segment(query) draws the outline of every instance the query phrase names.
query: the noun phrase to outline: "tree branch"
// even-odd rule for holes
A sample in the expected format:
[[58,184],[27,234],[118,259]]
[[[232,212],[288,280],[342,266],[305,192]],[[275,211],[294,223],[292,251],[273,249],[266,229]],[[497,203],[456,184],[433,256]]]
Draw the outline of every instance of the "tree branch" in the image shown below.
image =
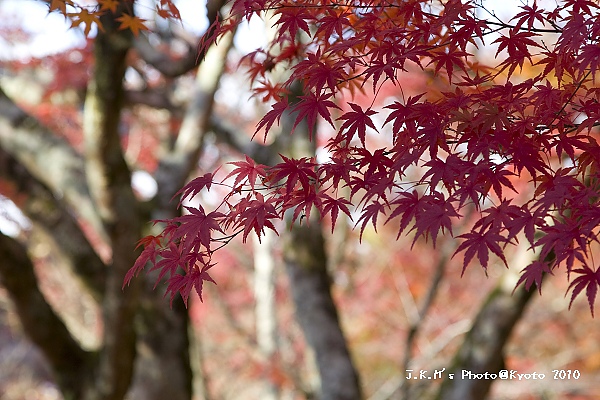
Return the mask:
[[182,75],[192,70],[197,67],[197,61],[198,55],[194,48],[190,46],[187,53],[183,55],[183,57],[175,59],[162,52],[150,43],[148,37],[142,34],[138,36],[135,42],[135,48],[142,59],[148,64],[157,70],[163,75],[168,78],[174,78]]
[[[163,213],[173,213],[170,201],[177,191],[184,185],[190,174],[196,166],[200,155],[204,135],[208,130],[214,102],[214,96],[218,88],[221,77],[224,71],[227,55],[233,44],[233,34],[228,34],[216,46],[212,46],[207,53],[206,60],[202,65],[197,74],[193,95],[185,115],[174,146],[161,160],[155,176],[159,189],[157,196],[158,208]],[[158,215],[158,219],[163,218],[168,215]]]
[[15,104],[0,87],[0,146],[13,157],[38,180],[48,187],[54,194],[56,198],[62,198],[65,204],[89,224],[99,234],[102,239],[106,239],[103,228],[92,201],[84,178],[85,174],[83,160],[65,140],[55,135]]
[[164,109],[173,112],[178,111],[178,106],[172,103],[166,94],[158,90],[147,89],[143,90],[129,90],[125,92],[125,101],[129,104],[141,104],[158,109]]
[[16,307],[19,318],[26,333],[30,338],[42,351],[52,366],[58,384],[66,398],[77,399],[82,398],[92,375],[93,361],[92,353],[85,352],[70,334],[63,321],[59,318],[46,301],[38,287],[32,263],[28,256],[24,247],[15,240],[0,233],[0,275],[3,283]]
[[[160,51],[150,43],[146,35],[140,35],[135,42],[135,48],[140,56],[145,62],[153,67],[166,77],[173,78],[180,76],[192,70],[198,66],[198,62],[204,58],[204,54],[199,54],[197,50],[193,47],[189,45],[188,52],[179,58],[175,59]],[[226,0],[211,0],[207,2],[207,16],[210,27],[216,19],[220,9],[225,5]]]
[[[509,270],[496,287],[488,296],[484,304],[481,308],[455,357],[447,373],[436,398],[440,400],[472,400],[485,399],[494,380],[488,379],[462,379],[461,370],[468,370],[475,374],[484,373],[498,373],[504,366],[503,349],[517,323],[530,300],[535,289],[533,286],[528,292],[523,284],[513,291],[516,272]],[[454,374],[454,380],[447,379],[450,373]]]
[[81,279],[96,300],[101,300],[105,288],[106,270],[104,264],[83,233],[74,216],[65,209],[63,204],[56,199],[48,187],[38,180],[22,165],[15,158],[0,147],[0,178],[11,183],[16,190],[12,197],[14,201],[18,202],[23,212],[41,228],[48,232],[60,249],[62,255],[69,263],[76,276]]

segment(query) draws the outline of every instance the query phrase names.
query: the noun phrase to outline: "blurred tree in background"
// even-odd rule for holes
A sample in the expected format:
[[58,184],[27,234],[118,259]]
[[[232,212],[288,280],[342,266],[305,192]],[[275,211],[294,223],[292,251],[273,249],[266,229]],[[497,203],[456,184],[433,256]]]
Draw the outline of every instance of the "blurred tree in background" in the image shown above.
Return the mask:
[[[207,284],[204,304],[191,298],[187,308],[178,296],[169,304],[163,284],[154,289],[158,271],[137,278],[123,291],[123,279],[142,251],[137,241],[162,230],[147,221],[179,218],[177,192],[192,178],[204,176],[226,162],[240,160],[244,154],[265,165],[277,164],[280,154],[290,157],[318,157],[328,134],[308,140],[310,126],[304,120],[288,135],[297,122],[295,113],[282,114],[280,129],[270,133],[266,143],[250,140],[259,120],[268,110],[260,97],[251,97],[243,39],[253,35],[274,36],[271,20],[254,20],[255,32],[241,26],[199,54],[198,40],[209,31],[197,30],[196,21],[208,19],[207,27],[229,10],[224,1],[193,2],[109,0],[82,2],[56,0],[27,3],[64,16],[70,33],[80,35],[76,45],[38,57],[18,54],[19,48],[33,48],[37,38],[20,18],[5,9],[0,29],[6,54],[0,68],[0,183],[6,230],[11,219],[22,228],[0,234],[0,276],[2,308],[0,332],[0,397],[8,399],[292,399],[485,398],[493,382],[491,398],[593,398],[592,385],[600,370],[600,345],[588,334],[599,328],[584,304],[577,304],[567,313],[568,301],[556,296],[567,288],[550,278],[544,289],[553,300],[526,312],[532,292],[514,288],[520,270],[532,260],[523,244],[508,259],[512,271],[488,267],[489,278],[473,268],[459,278],[462,261],[450,259],[458,244],[451,238],[439,238],[435,251],[422,240],[396,239],[397,231],[387,226],[357,234],[350,220],[340,217],[332,234],[330,221],[321,221],[312,213],[310,221],[246,243],[234,239],[214,257],[220,265],[210,272],[217,285]],[[451,369],[493,373],[501,369],[546,373],[545,380],[458,380],[441,382]],[[407,94],[445,87],[438,78],[416,69],[403,87]],[[228,191],[215,185],[209,193],[199,193],[203,204],[218,204]],[[552,380],[552,369],[579,370],[581,378]],[[409,369],[415,377],[424,369],[429,377],[445,368],[444,375],[431,379],[406,379]],[[21,331],[41,351],[44,361],[17,337]],[[219,173],[224,179],[236,166],[228,164]],[[179,19],[179,13],[192,2],[197,6]],[[372,99],[359,96],[356,102],[368,106]],[[15,205],[27,220],[22,220],[9,208]],[[392,88],[384,88],[382,95],[399,96]],[[416,180],[422,171],[416,170],[406,180]]]

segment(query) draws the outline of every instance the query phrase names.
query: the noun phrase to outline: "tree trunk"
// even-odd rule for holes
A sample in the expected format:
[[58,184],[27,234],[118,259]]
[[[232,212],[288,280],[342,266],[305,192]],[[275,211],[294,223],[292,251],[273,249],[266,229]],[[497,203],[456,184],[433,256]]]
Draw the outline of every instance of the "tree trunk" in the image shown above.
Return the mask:
[[8,291],[15,306],[24,330],[30,338],[42,351],[52,368],[55,379],[66,400],[74,400],[87,399],[90,393],[94,393],[92,381],[95,357],[93,353],[83,351],[79,345],[72,336],[63,322],[49,305],[39,289],[33,266],[24,246],[15,240],[0,233],[0,275],[3,285]]
[[295,226],[284,237],[284,258],[298,320],[310,347],[314,350],[321,383],[321,400],[356,400],[362,398],[358,374],[353,364],[340,324],[336,307],[330,291],[331,282],[327,269],[327,260],[321,227],[316,220],[309,225]]
[[[277,341],[277,322],[275,298],[275,281],[274,277],[275,271],[275,261],[273,257],[273,247],[275,240],[275,234],[268,230],[259,242],[258,238],[254,237],[253,247],[254,255],[254,295],[256,304],[255,309],[256,340],[259,352],[268,360],[272,360],[278,350]],[[274,383],[269,381],[267,375],[261,398],[263,400],[275,400],[279,398],[279,387]]]
[[[497,286],[488,296],[475,319],[471,328],[454,358],[437,395],[436,400],[481,400],[487,397],[494,380],[488,379],[471,379],[467,376],[463,377],[463,371],[469,371],[474,374],[495,374],[504,368],[504,357],[503,350],[516,324],[519,320],[531,298],[535,288],[534,286],[527,292],[522,284],[513,292],[515,281],[515,272],[508,270]],[[448,379],[448,374],[454,374],[453,379]]]

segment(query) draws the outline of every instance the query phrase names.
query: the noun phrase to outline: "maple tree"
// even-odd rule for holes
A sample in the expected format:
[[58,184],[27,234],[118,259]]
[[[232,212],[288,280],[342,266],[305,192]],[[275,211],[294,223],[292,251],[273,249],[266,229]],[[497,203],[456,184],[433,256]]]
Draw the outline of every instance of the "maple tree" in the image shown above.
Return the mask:
[[[336,1],[234,0],[229,15],[214,22],[213,29],[201,46],[209,46],[244,20],[268,12],[275,21],[274,41],[244,58],[250,69],[254,92],[272,106],[258,124],[255,134],[272,131],[286,112],[296,118],[292,130],[304,119],[309,123],[309,132],[334,130],[325,145],[327,160],[282,158],[282,163],[264,167],[248,158],[235,164],[227,180],[210,173],[189,183],[182,192],[190,196],[217,184],[231,189],[214,211],[208,212],[200,207],[185,206],[194,218],[166,220],[166,228],[152,243],[152,255],[169,256],[170,262],[154,266],[167,271],[171,299],[179,292],[186,300],[193,286],[200,295],[203,280],[210,280],[213,253],[239,233],[245,241],[252,230],[259,237],[290,213],[289,222],[300,222],[315,209],[321,218],[331,218],[333,229],[341,213],[354,220],[361,233],[370,225],[398,223],[398,235],[409,233],[430,240],[434,246],[440,234],[453,234],[453,225],[471,208],[477,216],[469,232],[456,236],[461,242],[455,254],[464,254],[463,272],[475,258],[485,270],[492,255],[506,263],[505,253],[521,239],[539,254],[539,259],[526,266],[519,282],[529,288],[534,284],[541,290],[542,275],[555,273],[562,267],[571,281],[571,304],[584,290],[593,315],[600,273],[591,256],[597,237],[600,219],[597,127],[600,123],[600,92],[596,86],[599,49],[598,4],[588,0],[568,0],[550,4],[526,3],[511,19],[503,20],[475,1]],[[416,68],[427,71],[437,83],[435,89],[427,93],[404,94],[401,77]],[[482,65],[474,54],[489,45],[495,49],[494,65]],[[515,181],[526,180],[532,189],[531,196],[519,194]],[[281,68],[289,71],[283,82],[271,83],[273,70]],[[289,99],[293,83],[302,82],[303,92],[297,99]],[[402,179],[415,167],[423,171],[420,179],[409,181]],[[367,94],[372,100],[370,105],[359,105],[352,97]],[[146,256],[129,273],[127,282],[145,266]],[[536,71],[533,77],[521,77],[519,71],[526,67]],[[396,98],[382,97],[395,86]],[[183,266],[183,275],[174,267]],[[348,197],[341,189],[349,187]]]
[[[439,365],[469,369],[471,364],[492,372],[503,359],[511,369],[554,364],[593,371],[596,346],[582,343],[589,326],[582,303],[566,316],[554,302],[522,315],[534,286],[540,290],[543,275],[555,272],[554,254],[572,251],[566,241],[576,237],[579,224],[563,225],[574,209],[568,197],[587,190],[593,207],[593,186],[586,171],[579,173],[577,163],[595,164],[581,149],[595,132],[595,120],[575,113],[578,102],[587,101],[595,81],[575,82],[577,70],[548,66],[546,43],[553,43],[567,25],[569,13],[586,7],[564,4],[551,26],[543,11],[556,9],[543,3],[524,5],[515,18],[496,17],[479,3],[247,3],[253,12],[226,5],[200,42],[180,40],[179,1],[51,0],[43,2],[86,38],[85,47],[21,63],[3,63],[12,72],[43,70],[53,73],[40,104],[32,104],[11,92],[0,94],[1,193],[14,199],[36,225],[47,227],[63,251],[99,305],[105,336],[97,332],[98,347],[88,352],[73,342],[36,289],[46,281],[56,263],[48,257],[37,280],[21,242],[0,235],[0,251],[10,262],[1,264],[2,284],[8,288],[27,334],[47,356],[64,395],[92,399],[100,388],[112,387],[106,398],[122,399],[128,386],[132,398],[190,398],[189,357],[199,363],[206,397],[243,397],[269,386],[275,395],[332,398],[390,397],[401,391],[403,398],[421,398],[422,385],[404,380],[404,369]],[[258,13],[277,41],[242,58],[242,68],[235,68],[228,31]],[[544,282],[546,293],[570,288],[574,294],[595,295],[594,242],[572,241],[588,248],[584,265],[575,254],[569,282]],[[237,99],[243,114],[262,112],[263,120],[239,118],[235,105],[213,95],[226,59],[225,79],[239,79],[247,69],[257,103]],[[277,312],[273,326],[260,330],[259,293],[247,283],[274,280]],[[496,278],[495,263],[524,269],[516,292],[500,284],[486,296],[495,283],[467,265],[477,261]],[[154,176],[158,189],[151,202],[131,196],[130,173],[139,168]],[[549,340],[555,351],[566,335],[586,357],[564,361],[543,351]],[[535,114],[563,108],[579,126],[539,125]],[[286,268],[287,278],[260,275],[259,250]],[[188,351],[188,316],[202,329],[202,351]],[[581,54],[594,69],[595,42],[585,37]],[[524,261],[513,254],[534,243],[539,254]],[[463,268],[456,281],[441,282],[443,268]],[[76,286],[60,279],[56,285],[78,303]],[[498,60],[482,66],[479,51],[491,47]],[[123,277],[130,281],[148,263],[153,274],[135,280],[123,291]],[[528,320],[515,339],[504,346],[517,319]],[[482,399],[492,382],[470,382]],[[319,388],[304,372],[317,366],[322,384]],[[557,100],[553,97],[570,83],[577,94]],[[293,345],[261,349],[266,337]],[[469,315],[476,318],[461,344],[450,340],[466,332]],[[206,4],[211,22],[223,3]],[[200,306],[191,299],[193,291],[212,300]],[[22,306],[33,298],[39,313],[31,314]],[[188,103],[178,101],[192,85],[196,91]],[[64,157],[45,157],[42,148],[62,152]],[[72,223],[57,230],[55,215]],[[211,130],[204,154],[200,156],[203,135]],[[257,237],[264,243],[253,248],[243,242]],[[304,347],[311,347],[317,359],[313,366]],[[581,382],[572,382],[558,393],[567,394]],[[551,392],[521,385],[520,392]],[[167,18],[172,32],[161,31],[162,18]],[[201,64],[193,86],[188,73]],[[40,315],[53,323],[38,330]],[[448,362],[458,344],[459,363]],[[299,141],[309,152],[292,147],[288,141]],[[75,356],[66,363],[58,347]],[[537,330],[553,336],[531,340]],[[39,148],[37,134],[52,145]],[[142,225],[152,217],[160,221],[153,227]],[[199,176],[182,188],[190,172]],[[159,154],[154,146],[160,141],[166,151]],[[530,156],[547,148],[540,160]],[[171,305],[162,298],[165,291],[171,295]],[[252,108],[262,101],[266,112]],[[244,142],[254,131],[255,143]],[[47,200],[40,213],[39,198]],[[91,383],[87,376],[104,377]],[[275,243],[272,232],[282,235]]]

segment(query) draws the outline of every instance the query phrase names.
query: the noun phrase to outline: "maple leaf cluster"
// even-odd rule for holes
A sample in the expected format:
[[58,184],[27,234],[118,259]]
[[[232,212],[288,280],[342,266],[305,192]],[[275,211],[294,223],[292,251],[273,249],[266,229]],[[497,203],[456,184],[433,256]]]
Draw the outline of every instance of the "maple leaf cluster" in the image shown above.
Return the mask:
[[[150,261],[168,277],[169,292],[188,298],[192,286],[201,294],[201,280],[208,280],[212,254],[238,233],[245,239],[253,232],[260,237],[267,229],[276,230],[275,222],[290,214],[293,223],[317,211],[321,218],[331,218],[333,230],[340,213],[354,219],[362,234],[367,226],[394,222],[399,235],[407,233],[430,240],[434,246],[439,234],[452,234],[457,221],[468,211],[476,216],[466,232],[457,236],[460,244],[455,254],[464,254],[463,271],[475,258],[485,270],[493,255],[507,265],[506,251],[523,239],[540,257],[524,268],[519,284],[540,289],[543,276],[563,267],[571,280],[572,302],[584,289],[593,315],[600,273],[591,256],[600,224],[600,146],[595,138],[600,122],[600,91],[596,86],[600,56],[600,20],[597,2],[586,0],[549,1],[546,9],[535,2],[524,4],[512,19],[504,21],[477,2],[465,0],[431,1],[335,0],[233,0],[230,16],[216,23],[210,37],[202,43],[207,47],[242,20],[268,12],[276,18],[274,43],[245,57],[256,94],[272,105],[257,126],[256,133],[271,131],[285,115],[297,124],[307,120],[311,136],[322,122],[336,131],[325,144],[329,160],[319,163],[314,158],[286,159],[274,166],[259,165],[250,158],[234,163],[226,182],[207,174],[190,182],[181,192],[186,199],[216,184],[229,186],[230,192],[212,213],[200,207],[185,207],[190,214],[167,222],[162,234],[145,242],[146,247],[128,280]],[[403,82],[414,69],[425,70],[438,85],[426,94],[403,95]],[[483,66],[474,54],[485,45],[496,49],[494,65]],[[271,71],[280,66],[290,72],[283,81],[273,84]],[[289,94],[295,82],[302,82],[303,94],[293,102]],[[373,100],[369,106],[349,99],[361,91]],[[381,99],[379,93],[396,87],[397,97]],[[420,179],[407,179],[418,169]]]
[[[115,19],[120,23],[119,30],[129,30],[136,36],[142,31],[149,30],[144,19],[134,15],[133,10],[135,0],[97,0],[96,4],[92,5],[81,4],[75,0],[48,0],[50,12],[58,12],[71,20],[71,28],[83,26],[85,36],[89,36],[93,27],[104,32],[104,27],[100,17],[108,13],[115,15],[120,13],[120,16]],[[181,16],[179,10],[172,0],[155,0],[155,12],[159,17],[167,19],[181,20]]]

